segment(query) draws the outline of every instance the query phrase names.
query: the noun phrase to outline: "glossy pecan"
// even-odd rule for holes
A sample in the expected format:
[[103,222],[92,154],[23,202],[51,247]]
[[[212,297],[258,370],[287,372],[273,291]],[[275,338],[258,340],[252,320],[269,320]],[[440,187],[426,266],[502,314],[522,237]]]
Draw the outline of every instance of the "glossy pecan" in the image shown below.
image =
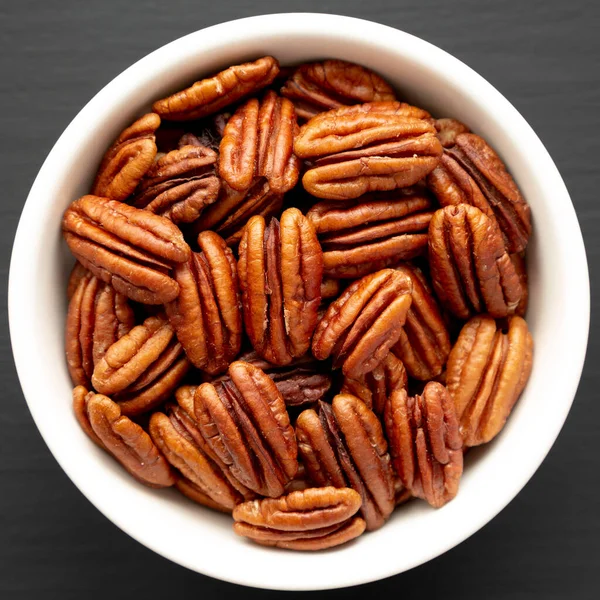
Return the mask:
[[202,489],[190,480],[184,477],[179,477],[174,485],[176,489],[189,499],[201,505],[230,515],[233,509],[227,507],[214,500],[208,495],[202,491]]
[[394,508],[394,484],[390,458],[380,422],[375,414],[357,397],[345,393],[335,396],[331,405],[320,402],[318,412],[309,408],[299,415],[296,424],[298,447],[308,474],[317,486],[351,487],[360,494],[362,501],[361,512],[369,531],[382,527]]
[[441,118],[435,120],[435,127],[437,132],[437,136],[444,148],[449,148],[454,146],[457,135],[464,133],[470,133],[469,129],[463,122],[450,118]]
[[299,171],[299,161],[293,152],[293,141],[298,129],[293,103],[285,98],[280,98],[274,91],[268,91],[261,101],[255,98],[249,100],[237,110],[227,123],[219,150],[219,175],[233,189],[239,191],[247,191],[258,178],[264,178],[268,182],[270,190],[275,194],[283,194],[296,185]]
[[522,296],[522,287],[495,223],[476,207],[464,203],[437,210],[431,221],[429,231],[429,260],[433,285],[436,293],[443,305],[458,318],[467,319],[477,313],[487,312],[498,319],[514,312]]
[[73,385],[83,385],[89,387],[94,367],[103,356],[110,346],[128,332],[134,325],[134,313],[126,297],[116,292],[112,286],[104,283],[87,271],[80,280],[69,304],[67,315],[65,340],[67,364]]
[[295,476],[297,468],[297,444],[282,397],[273,381],[258,368],[244,362],[233,362],[229,368],[230,380],[215,384],[205,383],[198,387],[194,396],[194,413],[199,429],[210,448],[226,466],[232,476],[249,489],[264,496],[277,497],[283,493],[285,485]]
[[322,278],[322,252],[313,226],[297,208],[290,208],[283,213],[280,222],[274,217],[266,227],[264,218],[257,216],[251,218],[245,229],[240,243],[238,269],[241,289],[245,329],[255,350],[270,363],[281,365],[288,364],[296,357],[302,356],[309,349],[311,337],[316,324],[318,308],[321,300],[320,289]]
[[425,387],[422,395],[409,397],[405,389],[396,390],[391,396],[385,410],[385,425],[394,467],[397,474],[405,488],[414,496],[424,499],[434,507],[439,508],[456,496],[463,467],[462,440],[459,431],[458,422],[452,398],[444,386],[436,382],[429,382]]
[[177,299],[165,305],[165,310],[190,361],[198,368],[210,373],[216,373],[224,371],[240,350],[242,335],[242,319],[236,261],[231,251],[220,236],[210,231],[205,231],[198,237],[201,253],[192,253],[190,260],[177,266],[174,270],[173,276],[178,283],[181,291]]
[[447,369],[447,385],[455,404],[465,445],[469,447],[488,442],[500,432],[526,384],[532,369],[533,340],[526,323],[520,316],[514,316],[509,319],[507,332],[500,330],[493,318],[478,315],[465,324],[449,357]]
[[365,530],[365,523],[363,519],[354,516],[361,504],[361,498],[354,490],[347,488],[338,489],[331,487],[295,491],[276,499],[253,500],[236,506],[233,512],[235,522],[233,528],[235,533],[263,545],[296,550],[320,550],[343,544],[360,535]]
[[498,223],[509,253],[516,253],[525,250],[531,231],[530,208],[502,161],[490,146],[479,135],[462,133],[456,136],[455,145],[445,151],[438,167],[428,176],[427,183],[443,206],[467,203],[477,207]]
[[340,60],[324,60],[326,61],[303,64],[296,68],[281,89],[281,94],[292,100],[296,108],[296,112],[300,118],[308,120],[318,113],[343,106],[375,101],[395,101],[395,94],[390,85],[381,77],[369,69],[356,64]]
[[323,251],[324,273],[327,277],[350,278],[359,277],[405,260],[414,258],[426,250],[429,223],[433,214],[431,200],[421,192],[406,195],[401,189],[390,192],[373,193],[347,202],[320,201],[308,211],[307,218],[314,224]]
[[192,86],[163,99],[156,101],[153,105],[153,110],[164,119],[181,121],[198,119],[218,112],[225,107],[269,85],[279,72],[279,64],[275,58],[267,56],[256,61],[232,66],[209,78],[195,82]]
[[94,182],[91,194],[121,201],[125,200],[135,189],[138,183],[153,163],[157,152],[155,133],[162,121],[156,113],[148,113],[136,121],[121,133],[104,155]]
[[449,333],[437,303],[423,274],[419,269],[408,265],[403,265],[397,268],[412,280],[412,302],[398,342],[394,347],[394,351],[402,361],[409,375],[414,378],[424,381],[431,380],[441,373],[445,365],[451,349],[451,345]]
[[359,197],[368,192],[392,190],[413,185],[435,168],[443,151],[430,119],[406,115],[429,115],[425,111],[397,102],[376,102],[337,109],[318,115],[302,126],[294,144],[294,152],[301,158],[313,161],[314,166],[305,173],[302,180],[304,188],[316,197],[334,200],[346,200]]
[[411,301],[412,282],[405,274],[391,269],[385,269],[366,276],[350,285],[329,307],[317,327],[313,336],[312,349],[313,355],[321,361],[333,355],[333,368],[341,367],[344,375],[356,379],[376,368],[385,358],[390,348],[398,341]]
[[86,195],[72,203],[65,212],[63,219],[63,235],[71,251],[83,266],[105,282],[112,284],[116,291],[136,301],[148,304],[160,304],[174,299],[179,294],[179,286],[168,274],[172,265],[189,260],[190,250],[180,230],[169,220],[149,212],[132,207],[117,201],[90,195]]
[[138,186],[137,192],[131,203],[136,206],[165,217],[176,223],[190,223],[198,218],[206,206],[213,204],[219,195],[220,183],[215,171],[217,153],[209,148],[199,144],[185,145],[160,157],[149,170]]

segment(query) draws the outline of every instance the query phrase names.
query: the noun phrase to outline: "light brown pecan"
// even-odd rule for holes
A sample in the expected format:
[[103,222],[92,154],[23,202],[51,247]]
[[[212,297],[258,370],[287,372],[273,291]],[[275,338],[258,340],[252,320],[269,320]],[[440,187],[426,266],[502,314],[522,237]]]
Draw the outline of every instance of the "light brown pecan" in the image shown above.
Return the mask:
[[435,168],[443,151],[430,119],[421,118],[429,114],[414,107],[396,102],[374,102],[334,110],[318,115],[302,126],[294,144],[294,151],[298,157],[314,161],[314,166],[305,173],[302,180],[304,188],[316,197],[334,200],[346,200],[359,197],[368,192],[392,190],[413,185]]
[[235,507],[233,514],[235,522],[233,528],[235,533],[263,545],[296,550],[321,550],[345,543],[361,534],[365,528],[365,520],[354,516],[361,504],[361,499],[358,493],[348,488],[324,487],[295,491],[276,499],[265,499],[249,501]]
[[435,120],[435,127],[437,131],[437,136],[444,148],[449,148],[454,146],[457,135],[464,133],[470,133],[469,129],[463,122],[450,118],[441,118]]
[[190,250],[180,230],[169,220],[144,210],[137,209],[114,200],[87,195],[73,202],[66,211],[63,218],[63,235],[71,251],[83,266],[105,282],[112,284],[116,291],[136,301],[148,304],[160,304],[174,299],[179,294],[179,286],[168,274],[172,265],[189,260]]
[[248,489],[265,496],[278,497],[284,492],[285,485],[295,476],[297,468],[297,444],[282,397],[273,381],[259,369],[248,363],[234,362],[229,367],[230,380],[215,384],[205,383],[198,387],[194,396],[194,414],[199,429],[207,444],[227,468],[230,474]]
[[181,121],[198,119],[218,112],[225,107],[269,85],[279,73],[279,65],[276,59],[270,56],[266,56],[255,61],[233,66],[209,78],[195,82],[192,86],[163,99],[156,101],[153,105],[153,110],[164,119]]
[[443,206],[467,203],[477,207],[497,222],[509,253],[516,253],[525,250],[531,231],[530,208],[501,160],[491,147],[479,135],[462,133],[456,136],[455,145],[445,151],[438,167],[428,176],[427,183]]
[[231,514],[232,509],[226,507],[218,502],[214,501],[210,496],[204,493],[200,487],[190,480],[184,477],[179,477],[174,485],[176,489],[189,499],[201,505],[226,514]]
[[242,318],[236,262],[232,252],[218,234],[206,230],[197,238],[202,252],[192,254],[190,260],[177,266],[174,271],[174,278],[178,283],[181,291],[177,299],[165,305],[165,310],[190,361],[198,368],[212,374],[224,371],[240,350],[242,335]]
[[516,272],[520,280],[522,289],[522,296],[515,312],[518,316],[525,317],[528,304],[528,278],[525,257],[521,254],[511,254],[510,257]]
[[73,267],[69,276],[67,287],[67,299],[70,301],[76,290],[82,278],[92,275],[80,262],[76,261]]
[[385,269],[366,276],[350,285],[329,307],[317,327],[313,336],[312,349],[313,355],[320,361],[332,356],[334,369],[341,367],[344,375],[356,379],[376,368],[385,358],[390,348],[398,341],[411,301],[412,282],[404,273],[390,269]]
[[488,442],[500,432],[525,386],[531,372],[533,351],[533,340],[526,323],[520,316],[514,316],[509,319],[507,332],[500,330],[493,318],[478,315],[465,324],[449,357],[447,369],[447,385],[455,405],[465,446],[470,447]]
[[89,387],[94,367],[102,358],[109,347],[129,331],[134,325],[134,313],[126,297],[118,293],[109,285],[102,282],[88,271],[81,279],[71,299],[67,313],[65,341],[67,364],[73,385],[83,385]]
[[431,380],[441,373],[445,365],[451,349],[451,345],[449,333],[437,303],[423,274],[418,268],[407,265],[403,265],[397,268],[412,280],[412,302],[398,342],[394,347],[394,351],[402,361],[409,375],[414,378],[424,381]]
[[463,467],[462,440],[459,431],[457,418],[452,398],[444,386],[436,382],[429,382],[425,387],[422,395],[409,397],[405,389],[399,389],[392,393],[385,412],[385,425],[394,467],[403,485],[415,496],[425,500],[434,507],[439,508],[456,496]]
[[114,200],[123,201],[134,191],[138,183],[153,163],[157,152],[155,133],[162,121],[156,113],[148,113],[136,121],[129,127],[124,130],[110,147],[103,158],[90,193],[97,196],[106,197]]
[[522,287],[495,223],[476,207],[464,203],[437,210],[431,221],[429,231],[429,261],[433,286],[438,297],[444,306],[458,318],[467,319],[477,313],[487,312],[498,319],[514,312],[522,296]]
[[245,329],[255,350],[264,358],[273,364],[282,365],[290,363],[293,358],[301,356],[309,349],[311,337],[316,324],[318,308],[321,300],[320,289],[322,278],[322,252],[313,226],[297,208],[291,208],[283,212],[280,222],[274,217],[266,227],[265,220],[259,216],[252,217],[246,227],[240,244],[238,268],[241,289]]
[[274,91],[268,91],[262,100],[250,99],[236,111],[226,124],[219,150],[219,175],[232,189],[243,192],[251,188],[257,178],[264,178],[268,182],[270,190],[275,194],[283,194],[296,185],[299,171],[299,161],[293,152],[293,141],[298,129],[293,103],[285,98],[280,98]]
[[323,251],[324,273],[327,277],[356,278],[397,263],[402,260],[409,260],[426,251],[429,223],[433,214],[431,200],[421,192],[406,194],[401,190],[368,194],[357,199],[345,202],[326,201],[317,203],[307,212],[307,218],[314,224]]
[[326,61],[303,64],[296,68],[280,90],[282,94],[293,101],[299,117],[307,120],[321,112],[347,105],[351,105],[375,101],[395,101],[395,94],[390,85],[381,77],[369,69],[356,64],[340,60],[324,60]]
[[340,394],[335,397],[331,405],[320,402],[318,413],[310,408],[300,414],[296,423],[296,432],[300,454],[309,476],[317,486],[351,487],[360,494],[362,501],[361,511],[369,531],[382,527],[394,508],[394,484],[390,458],[380,422],[375,414],[357,397],[347,394]]
[[148,171],[140,183],[132,202],[135,206],[165,217],[176,223],[191,223],[198,218],[206,206],[213,204],[218,196],[220,185],[219,179],[215,174],[217,154],[214,150],[199,144],[185,145],[160,157]]

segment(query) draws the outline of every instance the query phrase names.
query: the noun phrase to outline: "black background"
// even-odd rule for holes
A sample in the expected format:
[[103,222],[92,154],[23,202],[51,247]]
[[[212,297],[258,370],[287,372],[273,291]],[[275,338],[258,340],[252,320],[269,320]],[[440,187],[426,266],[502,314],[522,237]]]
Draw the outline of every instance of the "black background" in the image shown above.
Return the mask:
[[[155,555],[117,529],[88,502],[61,471],[41,439],[27,409],[14,371],[7,326],[6,291],[11,246],[21,209],[36,174],[51,147],[77,112],[96,92],[129,65],[157,47],[194,30],[235,18],[270,12],[311,11],[338,13],[370,19],[411,32],[450,52],[482,74],[514,104],[541,137],[567,183],[583,229],[590,266],[593,314],[597,306],[600,221],[598,163],[600,152],[600,3],[596,0],[583,1],[383,0],[254,1],[106,0],[102,2],[5,0],[0,3],[0,231],[1,303],[0,372],[2,391],[0,422],[0,598],[124,598],[134,595],[150,599],[168,596],[210,598],[227,593],[242,598],[274,598],[284,594],[241,588],[192,573]],[[388,593],[398,597],[491,598],[597,598],[600,590],[600,455],[598,451],[600,411],[598,362],[599,353],[598,322],[593,318],[585,370],[573,408],[559,438],[542,467],[515,500],[486,527],[454,550],[412,571],[371,585],[320,594],[328,598],[375,596]]]

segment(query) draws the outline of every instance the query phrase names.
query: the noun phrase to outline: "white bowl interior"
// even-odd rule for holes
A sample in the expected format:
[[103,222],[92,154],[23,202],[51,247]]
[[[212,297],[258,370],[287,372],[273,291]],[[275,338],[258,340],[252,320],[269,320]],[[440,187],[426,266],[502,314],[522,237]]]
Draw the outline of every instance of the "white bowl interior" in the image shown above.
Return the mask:
[[[568,193],[546,149],[517,111],[489,84],[461,62],[428,43],[401,32],[369,22],[328,15],[269,15],[227,23],[186,36],[146,57],[110,83],[79,114],[60,138],[38,175],[23,212],[12,256],[9,299],[11,334],[16,363],[27,402],[42,435],[63,469],[93,504],[127,533],[162,555],[193,570],[239,584],[278,589],[315,589],[349,586],[393,575],[429,560],[462,541],[486,523],[517,494],[542,461],[559,432],[574,397],[584,359],[589,319],[589,286],[583,241]],[[344,547],[311,555],[257,547],[233,535],[229,518],[197,506],[169,491],[155,491],[138,484],[83,435],[71,412],[71,387],[64,359],[63,332],[66,310],[65,287],[72,260],[60,235],[61,214],[70,202],[88,191],[103,151],[120,131],[147,108],[152,101],[218,69],[266,54],[274,55],[284,64],[335,56],[371,67],[397,86],[401,98],[425,107],[437,116],[455,116],[491,142],[507,164],[532,208],[534,232],[528,251],[530,303],[527,319],[535,341],[534,369],[529,384],[502,434],[490,445],[469,456],[457,499],[438,511],[416,501],[395,512],[388,525]]]

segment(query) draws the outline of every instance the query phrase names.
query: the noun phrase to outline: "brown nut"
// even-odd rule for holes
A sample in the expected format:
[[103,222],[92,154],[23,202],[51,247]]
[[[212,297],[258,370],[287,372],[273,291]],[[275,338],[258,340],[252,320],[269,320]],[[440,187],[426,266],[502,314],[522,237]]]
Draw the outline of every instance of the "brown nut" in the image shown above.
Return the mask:
[[317,486],[351,487],[359,493],[362,499],[361,513],[366,522],[366,530],[373,530],[382,526],[394,509],[394,487],[391,463],[381,425],[376,415],[357,397],[341,393],[333,399],[332,406],[320,401],[318,413],[311,409],[304,410],[297,419],[296,428],[298,447],[308,474]]
[[65,340],[67,364],[73,385],[81,385],[89,387],[94,367],[103,356],[109,347],[129,331],[134,325],[134,313],[126,297],[118,293],[109,285],[102,282],[87,270],[80,280],[69,304],[67,315]]
[[450,118],[441,118],[435,120],[435,127],[437,132],[437,136],[444,148],[449,148],[455,145],[457,135],[464,133],[470,133],[469,129],[463,122]]
[[114,200],[123,201],[134,191],[138,183],[153,164],[157,151],[155,133],[162,121],[156,113],[148,113],[136,121],[129,127],[124,130],[106,152],[103,158],[94,182],[91,193],[96,196],[106,197]]
[[429,225],[433,213],[430,199],[422,193],[405,194],[401,189],[396,191],[368,194],[352,201],[342,202],[321,201],[308,210],[307,217],[315,226],[323,251],[324,273],[327,277],[356,278],[419,255],[426,251]]
[[164,119],[180,121],[198,119],[218,112],[225,107],[269,85],[279,73],[279,64],[273,57],[267,56],[256,61],[232,66],[209,78],[195,82],[192,86],[163,99],[156,101],[153,105],[153,110]]
[[285,485],[295,476],[297,468],[297,444],[282,397],[273,381],[259,369],[247,363],[235,362],[229,366],[230,380],[215,384],[205,383],[198,387],[194,396],[194,414],[198,427],[208,446],[226,467],[231,475],[247,488],[263,496],[278,497],[283,493]]
[[[436,167],[443,150],[429,119],[423,117],[429,114],[417,108],[395,102],[376,102],[337,109],[318,115],[302,126],[294,144],[294,151],[298,157],[314,161],[314,166],[305,173],[302,180],[304,188],[316,197],[334,200],[346,200],[359,197],[368,192],[390,190],[414,185]],[[417,119],[409,115],[421,115]]]
[[276,499],[265,499],[249,501],[235,507],[233,514],[235,522],[233,528],[235,533],[263,545],[296,550],[320,550],[343,544],[360,535],[365,530],[365,523],[363,519],[354,516],[361,504],[361,498],[353,489],[326,487],[295,491]]
[[73,408],[74,414],[81,428],[92,441],[102,449],[105,450],[105,447],[101,439],[95,433],[90,423],[87,411],[87,400],[96,394],[93,392],[89,392],[87,388],[82,385],[78,385],[73,390],[72,396],[73,398]]
[[477,313],[487,312],[494,317],[501,318],[513,313],[518,305],[522,296],[522,286],[514,267],[505,249],[501,235],[494,222],[477,208],[465,203],[437,210],[431,221],[429,231],[429,258],[433,287],[442,304],[458,318],[467,319]]
[[192,253],[190,260],[177,266],[172,274],[179,285],[181,291],[177,299],[165,305],[165,311],[190,361],[198,368],[212,374],[224,371],[240,350],[242,335],[242,321],[239,289],[236,262],[232,252],[215,232],[206,231],[200,234],[198,240],[202,253]]
[[323,276],[321,287],[321,301],[328,300],[335,298],[340,295],[341,288],[341,284],[339,280]]
[[447,369],[447,387],[454,400],[465,446],[470,447],[488,442],[500,432],[524,388],[532,369],[533,341],[525,321],[519,316],[512,316],[508,323],[508,330],[505,334],[491,317],[477,316],[465,324],[449,357]]
[[309,349],[311,337],[317,321],[317,313],[320,302],[320,289],[322,277],[322,253],[314,228],[298,209],[292,208],[283,212],[280,222],[274,217],[266,228],[264,218],[258,216],[252,217],[245,228],[239,249],[238,271],[240,280],[245,329],[255,350],[270,363],[281,365],[290,363],[293,358],[301,356]]
[[67,287],[67,299],[70,301],[76,290],[79,284],[82,279],[91,275],[90,271],[87,269],[80,263],[76,261],[73,267],[69,276]]
[[422,395],[409,397],[405,389],[396,390],[391,396],[385,410],[385,425],[394,467],[397,474],[403,485],[414,496],[424,499],[434,507],[439,508],[456,496],[463,467],[462,440],[459,431],[457,418],[452,398],[444,386],[436,382],[429,382],[425,387]]
[[136,301],[148,304],[160,304],[174,299],[179,294],[179,286],[168,274],[172,265],[189,260],[190,250],[180,230],[167,219],[113,200],[87,195],[72,203],[63,216],[63,235],[71,251],[81,264],[102,280],[112,285],[116,291]]
[[228,514],[231,514],[232,509],[226,507],[218,502],[214,501],[210,496],[204,493],[200,487],[190,480],[184,477],[179,477],[174,485],[176,489],[189,499],[201,505],[214,510]]
[[522,294],[521,299],[516,309],[515,314],[524,318],[528,307],[528,278],[525,258],[520,254],[511,254],[510,257],[516,272],[520,280],[522,289]]
[[329,307],[317,327],[313,336],[312,349],[313,355],[319,360],[324,360],[333,355],[335,369],[341,367],[345,376],[356,379],[373,370],[384,360],[390,348],[398,341],[411,302],[412,282],[405,274],[391,269],[385,269],[366,276],[350,285]]

